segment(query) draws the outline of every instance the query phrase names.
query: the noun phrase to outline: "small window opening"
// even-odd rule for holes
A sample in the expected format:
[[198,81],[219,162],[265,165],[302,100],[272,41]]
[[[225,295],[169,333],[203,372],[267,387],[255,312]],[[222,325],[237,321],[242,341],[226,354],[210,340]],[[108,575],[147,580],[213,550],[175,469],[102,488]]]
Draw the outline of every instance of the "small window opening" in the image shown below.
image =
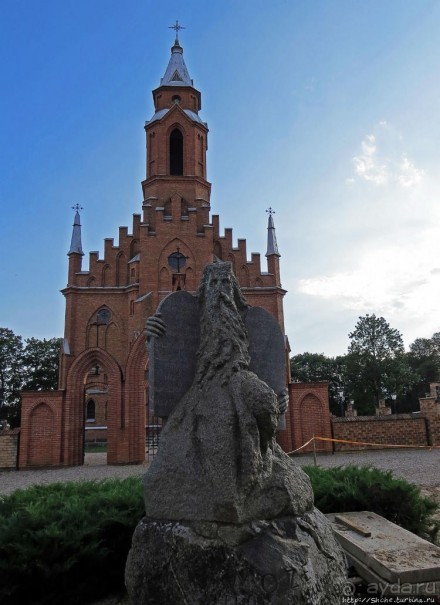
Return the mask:
[[86,420],[87,422],[91,422],[95,421],[95,404],[94,400],[90,399],[87,403],[86,408]]
[[183,136],[180,130],[176,128],[171,132],[170,139],[170,175],[183,175]]
[[179,70],[175,70],[172,76],[171,81],[183,81],[183,80],[178,71]]

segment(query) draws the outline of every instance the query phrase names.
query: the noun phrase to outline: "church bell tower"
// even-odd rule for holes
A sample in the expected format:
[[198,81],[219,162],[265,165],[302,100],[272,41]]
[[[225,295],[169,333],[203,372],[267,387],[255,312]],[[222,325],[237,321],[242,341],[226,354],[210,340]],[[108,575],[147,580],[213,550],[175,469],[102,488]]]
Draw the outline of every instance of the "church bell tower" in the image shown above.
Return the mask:
[[183,50],[178,38],[178,32],[181,27],[175,22],[176,38],[171,50],[171,56],[164,75],[161,79],[159,87],[152,91],[155,112],[151,119],[145,123],[147,160],[146,165],[146,178],[142,184],[146,220],[150,225],[155,208],[164,207],[164,216],[178,215],[183,216],[188,215],[188,208],[198,209],[205,208],[209,213],[211,184],[206,180],[206,159],[208,126],[199,116],[201,105],[201,94],[194,86],[183,57]]

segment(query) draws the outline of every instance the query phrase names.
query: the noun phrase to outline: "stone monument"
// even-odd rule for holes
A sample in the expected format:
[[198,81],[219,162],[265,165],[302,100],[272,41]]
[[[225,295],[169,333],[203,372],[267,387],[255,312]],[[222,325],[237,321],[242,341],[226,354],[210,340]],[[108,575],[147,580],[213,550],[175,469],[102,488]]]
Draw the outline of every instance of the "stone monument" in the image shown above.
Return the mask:
[[[185,327],[182,333],[183,342],[175,342],[177,355],[163,386],[166,392],[157,398],[165,405],[172,399],[167,384],[174,382],[180,368],[185,367],[184,379],[193,374],[192,380],[171,412],[162,433],[158,453],[144,479],[145,517],[136,528],[126,567],[126,584],[132,603],[208,605],[238,603],[253,605],[266,604],[330,605],[339,603],[345,581],[345,561],[328,521],[313,505],[313,493],[307,476],[279,447],[275,439],[279,413],[286,399],[283,393],[278,394],[251,369],[252,340],[248,335],[245,323],[259,325],[259,320],[246,322],[246,315],[254,313],[246,305],[229,263],[214,263],[206,267],[196,299],[181,313],[190,326],[196,318],[197,327],[188,337],[199,344],[194,364],[185,348]],[[160,342],[166,326],[162,317],[156,317],[150,324],[150,340]],[[157,386],[158,374],[152,378]]]

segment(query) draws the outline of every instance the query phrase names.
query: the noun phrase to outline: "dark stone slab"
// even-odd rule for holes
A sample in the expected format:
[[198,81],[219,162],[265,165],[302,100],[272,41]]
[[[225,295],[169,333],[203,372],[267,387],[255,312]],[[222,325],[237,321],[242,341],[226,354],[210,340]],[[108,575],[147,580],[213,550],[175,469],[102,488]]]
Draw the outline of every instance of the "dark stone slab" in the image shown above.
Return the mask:
[[166,324],[166,334],[159,338],[151,338],[148,346],[150,359],[149,372],[149,403],[150,409],[156,416],[165,417],[169,416],[178,402],[189,389],[194,379],[196,363],[196,353],[199,345],[200,335],[199,310],[197,299],[186,291],[177,291],[165,298],[158,306],[157,312]]
[[[168,417],[180,400],[189,389],[195,376],[196,358],[200,337],[200,317],[198,300],[186,291],[178,291],[169,295],[158,306],[157,313],[165,323],[167,328],[165,336],[156,339],[152,338],[149,343],[149,400],[150,410],[157,416]],[[270,313],[260,307],[251,307],[244,313],[244,320],[249,337],[250,369],[278,395],[286,389],[285,362],[286,364],[284,337],[277,321]],[[284,414],[279,420],[278,429],[285,428]]]
[[[250,307],[247,311],[244,320],[248,332],[249,342],[249,352],[251,360],[249,369],[255,373],[260,379],[273,389],[277,396],[281,394],[286,388],[286,357],[285,340],[279,325],[275,318],[271,314],[261,307]],[[285,419],[283,414],[279,419],[278,429],[285,429]]]

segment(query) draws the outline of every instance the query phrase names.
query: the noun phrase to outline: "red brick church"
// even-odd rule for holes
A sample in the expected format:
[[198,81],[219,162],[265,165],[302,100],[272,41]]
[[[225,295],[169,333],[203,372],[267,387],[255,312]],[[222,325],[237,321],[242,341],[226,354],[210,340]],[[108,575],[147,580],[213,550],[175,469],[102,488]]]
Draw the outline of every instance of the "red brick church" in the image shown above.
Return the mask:
[[[158,303],[172,291],[182,289],[195,293],[205,265],[215,257],[231,262],[246,299],[250,305],[262,307],[274,315],[284,333],[283,298],[286,293],[280,282],[280,263],[272,214],[268,215],[267,270],[263,270],[259,254],[253,253],[248,261],[245,239],[239,239],[237,248],[233,246],[232,228],[220,233],[219,215],[210,215],[210,184],[207,179],[208,126],[200,116],[201,94],[194,86],[183,57],[183,50],[176,35],[168,65],[158,87],[153,91],[154,115],[145,123],[146,141],[146,178],[142,183],[143,201],[141,214],[134,214],[132,228],[120,227],[117,243],[111,238],[104,240],[104,258],[90,251],[88,268],[84,268],[79,209],[77,206],[68,258],[68,282],[62,291],[66,299],[64,344],[60,359],[59,387],[57,391],[23,393],[19,467],[77,465],[83,464],[85,439],[106,437],[108,464],[142,463],[146,455],[146,427],[151,421],[148,408],[148,361],[144,328],[146,318],[155,313]],[[303,385],[290,383],[290,406],[285,430],[279,433],[280,444],[289,452],[314,435],[330,436],[327,385]],[[288,345],[286,337],[286,382],[291,383],[288,368]]]

